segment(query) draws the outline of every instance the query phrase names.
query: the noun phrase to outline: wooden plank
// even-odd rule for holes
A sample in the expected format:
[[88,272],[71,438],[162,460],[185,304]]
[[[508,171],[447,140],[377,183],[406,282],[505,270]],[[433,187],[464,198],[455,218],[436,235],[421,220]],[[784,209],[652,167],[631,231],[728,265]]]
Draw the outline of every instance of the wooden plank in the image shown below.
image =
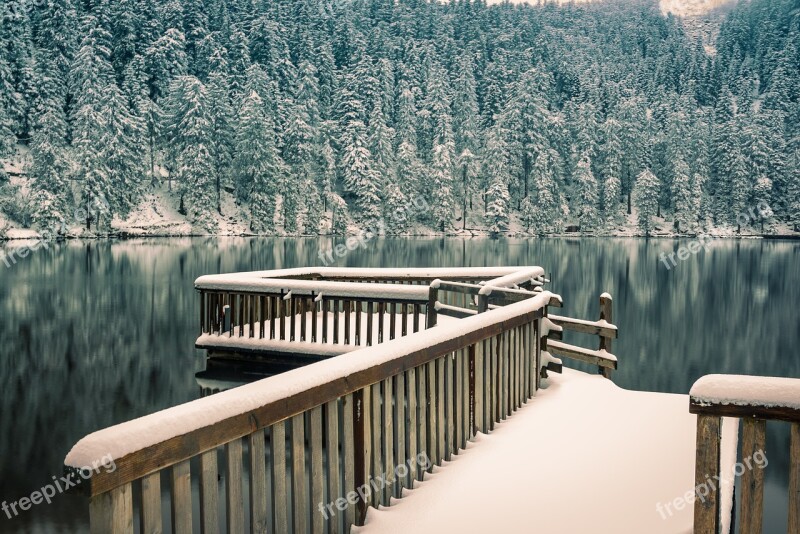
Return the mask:
[[251,533],[267,534],[269,528],[269,520],[267,500],[267,484],[265,440],[264,430],[260,429],[249,436],[250,482],[250,513]]
[[307,519],[309,507],[308,502],[308,488],[305,465],[305,414],[298,414],[291,418],[291,425],[292,433],[291,437],[292,449],[292,486],[293,508],[293,532],[305,533],[307,529]]
[[460,448],[465,448],[467,443],[470,438],[470,401],[470,361],[468,347],[459,350],[459,360],[462,367],[459,400],[461,404],[462,413],[461,430],[460,434],[461,438],[459,444]]
[[[327,476],[328,496],[328,502],[336,502],[339,498],[344,496],[340,488],[340,465],[339,442],[339,417],[338,400],[328,401],[325,406],[326,428]],[[339,511],[337,507],[337,515],[335,515],[328,520],[329,534],[338,534],[341,532]],[[312,513],[318,513],[317,510],[312,510]]]
[[[744,469],[741,480],[740,523],[740,534],[761,534],[763,516],[764,470],[753,465],[751,469]],[[755,454],[764,454],[766,443],[766,421],[762,419],[744,419],[742,434],[742,459],[753,459]]]
[[227,472],[225,477],[226,483],[227,525],[228,532],[244,532],[244,509],[242,485],[243,484],[242,467],[242,443],[241,439],[235,439],[226,445]]
[[476,429],[476,404],[475,400],[476,394],[476,352],[475,345],[471,345],[464,350],[468,359],[466,363],[468,374],[468,394],[467,399],[468,415],[465,435],[468,440],[474,437]]
[[333,324],[333,343],[336,344],[340,343],[340,318],[339,305],[341,301],[335,300],[332,302]]
[[438,463],[441,464],[444,458],[445,450],[445,414],[444,409],[445,401],[444,360],[450,356],[446,355],[435,360],[436,368],[437,400],[437,455]]
[[[355,403],[354,394],[349,394],[343,397],[342,404],[342,441],[344,485],[343,486],[343,495],[346,496],[350,491],[354,491],[357,486],[356,481],[356,473],[359,463],[357,454],[358,450],[356,446],[357,438],[354,423],[354,419],[356,408]],[[345,527],[344,532],[349,532],[349,526],[356,524],[356,505],[349,500],[345,514]],[[363,448],[363,433],[361,440]]]
[[443,315],[460,319],[470,317],[477,315],[477,311],[468,309],[452,306],[440,304],[436,311],[438,315]]
[[[382,431],[383,449],[383,470],[386,482],[393,481],[395,463],[394,462],[394,419],[393,414],[394,410],[393,401],[394,397],[393,386],[393,378],[389,377],[383,381],[383,427]],[[384,504],[388,506],[393,495],[393,485],[390,483],[386,483],[383,489],[384,497]]]
[[413,305],[413,333],[419,332],[420,328],[420,324],[421,306],[415,302]]
[[104,493],[96,495],[90,498],[90,534],[126,534],[134,532],[132,488],[130,482]]
[[297,339],[296,334],[296,327],[298,314],[297,311],[297,305],[298,299],[293,295],[289,300],[290,318],[290,341],[294,341]]
[[350,300],[343,300],[344,326],[344,333],[343,337],[344,341],[344,344],[351,344],[351,335],[350,331],[351,319],[351,306],[352,304]]
[[317,406],[311,410],[310,414],[309,429],[309,444],[311,460],[310,470],[311,484],[311,530],[312,534],[324,534],[324,517],[318,508],[319,504],[325,505],[324,492],[323,451],[322,406]]
[[322,319],[321,317],[322,325],[322,330],[321,343],[328,343],[328,310],[330,303],[328,300],[323,297],[320,303],[322,314]]
[[456,452],[453,444],[457,443],[456,438],[456,430],[455,417],[457,401],[456,400],[454,387],[455,361],[455,354],[445,356],[445,414],[446,422],[445,461],[451,461],[451,456]]
[[395,339],[396,335],[396,325],[397,307],[397,303],[391,303],[390,322],[390,340]]
[[[405,441],[406,439],[406,397],[405,393],[406,373],[405,372],[398,374],[395,378],[395,396],[394,409],[395,439],[396,463],[398,466],[405,463],[407,458]],[[394,496],[399,498],[401,494],[401,489],[405,483],[399,475],[394,487]],[[402,473],[397,474],[402,475]]]
[[361,302],[354,302],[355,326],[355,330],[353,338],[353,343],[356,345],[363,345],[362,324],[362,317]]
[[[218,471],[218,454],[216,447],[203,453],[200,458],[200,520],[201,532],[204,534],[214,534],[219,532],[219,494]],[[158,515],[161,516],[160,499],[160,494],[159,499]],[[145,529],[145,532],[155,532],[151,529]]]
[[446,281],[439,281],[438,286],[438,290],[443,291],[463,294],[466,295],[478,295],[483,286],[482,285],[458,282]]
[[401,306],[401,336],[403,337],[407,336],[408,332],[408,304],[404,303]]
[[311,312],[311,342],[318,342],[318,321],[319,303],[315,299],[313,292],[310,300]]
[[547,340],[547,350],[553,354],[595,365],[606,368],[613,369],[617,369],[617,361],[614,359],[610,359],[604,356],[598,351],[593,350],[571,345],[558,341]]
[[185,460],[172,466],[172,492],[171,496],[172,516],[172,531],[176,534],[192,534],[192,505],[191,494],[190,461]]
[[[417,377],[417,452],[426,454],[429,459],[431,458],[431,453],[428,447],[427,431],[428,419],[428,405],[430,400],[427,393],[427,364],[419,366],[416,373]],[[419,469],[417,475],[419,480],[423,480],[423,472]]]
[[459,352],[454,352],[454,363],[455,367],[454,374],[454,401],[455,405],[454,422],[454,448],[456,452],[463,448],[463,438],[462,438],[464,423],[464,414],[462,398],[463,394],[463,382],[464,384],[463,373],[464,369],[461,360],[461,356]]
[[432,464],[440,464],[440,457],[438,453],[438,438],[437,434],[438,426],[438,421],[437,417],[438,413],[437,406],[438,401],[437,394],[438,390],[436,380],[436,365],[434,361],[426,363],[427,393],[427,397],[428,401],[427,412],[428,421],[426,449]]
[[749,406],[743,406],[723,404],[718,404],[706,402],[698,402],[695,398],[690,398],[690,413],[698,414],[717,415],[725,417],[752,418],[771,420],[779,420],[794,423],[800,423],[800,410],[781,407]]
[[162,518],[160,472],[157,471],[142,478],[141,491],[142,499],[140,509],[140,517],[141,531],[148,534],[155,533],[161,533],[163,529]]
[[377,343],[384,343],[384,325],[386,309],[386,302],[378,302],[378,334]]
[[800,424],[794,422],[790,429],[790,462],[789,479],[788,518],[788,534],[800,534]]
[[290,504],[288,500],[286,480],[286,422],[282,421],[272,425],[270,432],[273,469],[273,479],[274,525],[274,532],[278,533],[283,532],[289,532],[290,528],[290,524],[288,516],[288,511]]
[[367,305],[367,320],[366,343],[367,346],[373,346],[373,316],[374,304],[371,300]]
[[284,295],[282,290],[281,295],[278,299],[279,309],[279,330],[280,340],[286,340],[286,312],[287,302],[283,299]]
[[719,475],[720,455],[720,434],[721,418],[716,416],[699,415],[697,419],[695,480],[698,496],[694,502],[694,534],[709,534],[717,532],[719,513],[719,491],[716,484],[708,484],[707,480]]
[[437,322],[437,301],[439,300],[438,293],[438,288],[431,286],[428,291],[428,298],[426,308],[426,329],[436,326]]
[[[371,427],[372,431],[372,468],[371,473],[372,477],[368,478],[366,482],[372,482],[370,481],[384,472],[383,459],[382,436],[383,427],[382,422],[381,397],[381,383],[373,384],[371,389],[372,399],[371,411],[372,419]],[[377,508],[380,504],[384,504],[383,495],[379,488],[373,494],[373,506]]]
[[408,458],[412,460],[409,471],[409,475],[404,485],[409,488],[413,486],[413,481],[417,479],[418,475],[416,459],[418,448],[418,419],[417,421],[419,407],[417,394],[418,390],[417,382],[416,369],[412,369],[406,370],[408,390],[408,408],[406,414],[406,418],[408,429]]
[[603,326],[598,325],[596,321],[591,321],[556,315],[547,315],[552,322],[566,330],[592,335],[602,336],[608,338],[618,338],[618,331],[617,327],[613,325]]
[[271,296],[268,297],[269,301],[269,339],[276,339],[276,319],[278,315],[278,298]]

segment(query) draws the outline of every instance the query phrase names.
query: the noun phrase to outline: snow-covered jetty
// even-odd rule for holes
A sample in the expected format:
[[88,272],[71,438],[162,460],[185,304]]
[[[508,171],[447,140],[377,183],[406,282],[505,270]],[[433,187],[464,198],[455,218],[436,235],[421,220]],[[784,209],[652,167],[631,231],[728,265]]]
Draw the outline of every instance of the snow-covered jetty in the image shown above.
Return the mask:
[[[201,333],[196,345],[207,350],[210,359],[289,361],[299,365],[292,370],[93,433],[77,443],[64,460],[68,471],[111,457],[117,468],[94,473],[81,487],[89,493],[92,532],[160,532],[168,524],[174,533],[205,532],[345,533],[355,526],[365,532],[404,531],[403,506],[387,508],[414,488],[436,487],[437,472],[478,472],[502,465],[505,479],[473,480],[474,489],[483,489],[486,507],[460,508],[445,491],[427,490],[426,499],[408,499],[404,517],[422,517],[408,507],[434,505],[440,510],[461,510],[454,528],[467,533],[484,518],[500,512],[502,491],[515,493],[544,515],[554,508],[545,496],[569,466],[547,469],[553,453],[572,458],[588,454],[594,469],[581,471],[578,483],[591,489],[586,505],[606,491],[618,502],[641,504],[635,514],[627,509],[619,523],[606,525],[609,532],[684,531],[691,526],[690,505],[671,511],[669,521],[657,516],[657,504],[669,501],[672,490],[692,490],[695,416],[686,409],[689,397],[624,391],[607,379],[618,362],[610,350],[618,328],[612,324],[612,296],[601,294],[599,320],[581,320],[548,313],[562,298],[546,289],[545,271],[540,267],[443,269],[292,269],[200,277],[195,284],[200,294]],[[726,423],[727,437],[717,441],[716,467],[735,461],[735,434]],[[730,486],[715,492],[711,512],[722,526],[730,515]],[[561,339],[564,329],[599,337],[596,351],[568,344]],[[564,369],[558,356],[595,365],[601,377]],[[518,448],[501,448],[503,434],[526,438],[527,462]],[[521,506],[503,515],[523,529],[532,510]],[[570,532],[586,514],[567,514],[559,519]],[[406,531],[441,532],[435,521],[411,526]],[[645,465],[619,465],[628,455]],[[720,416],[709,414],[710,430]],[[703,410],[715,406],[703,397]],[[469,456],[485,458],[478,466]]]

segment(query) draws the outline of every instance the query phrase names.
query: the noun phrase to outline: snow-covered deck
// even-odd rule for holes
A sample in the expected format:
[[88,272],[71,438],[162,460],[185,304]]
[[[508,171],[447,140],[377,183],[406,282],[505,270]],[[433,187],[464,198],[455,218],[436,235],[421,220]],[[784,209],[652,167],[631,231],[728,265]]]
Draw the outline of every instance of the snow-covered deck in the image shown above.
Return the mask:
[[[442,532],[481,533],[623,533],[674,534],[692,531],[693,506],[684,496],[694,490],[695,428],[696,417],[688,412],[689,396],[624,390],[602,377],[565,369],[563,375],[550,377],[550,384],[488,435],[481,434],[451,461],[425,475],[425,480],[387,508],[369,511],[365,526],[352,530],[362,534],[438,534]],[[723,447],[723,459],[731,453]]]

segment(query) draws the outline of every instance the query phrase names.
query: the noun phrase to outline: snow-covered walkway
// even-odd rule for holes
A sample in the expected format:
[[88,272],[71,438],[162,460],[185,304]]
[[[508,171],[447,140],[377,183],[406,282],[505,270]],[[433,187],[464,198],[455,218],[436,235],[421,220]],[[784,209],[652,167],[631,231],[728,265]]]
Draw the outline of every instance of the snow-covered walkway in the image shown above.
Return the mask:
[[[693,505],[688,502],[678,511],[673,503],[694,488],[695,416],[689,413],[688,396],[623,390],[604,378],[564,369],[564,375],[552,376],[548,389],[539,391],[535,397],[488,435],[480,435],[467,449],[440,468],[389,508],[369,511],[366,526],[352,530],[363,534],[520,533],[571,534],[594,533],[635,534],[682,533],[692,531]],[[664,505],[660,514],[656,504]]]

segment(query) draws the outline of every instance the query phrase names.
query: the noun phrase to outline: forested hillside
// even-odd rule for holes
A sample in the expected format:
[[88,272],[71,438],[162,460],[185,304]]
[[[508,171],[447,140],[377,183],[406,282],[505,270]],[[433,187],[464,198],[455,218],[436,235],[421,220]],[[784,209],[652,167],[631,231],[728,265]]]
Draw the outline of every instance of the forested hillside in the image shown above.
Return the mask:
[[44,228],[74,226],[75,208],[94,206],[81,224],[102,231],[140,209],[145,197],[159,191],[201,232],[216,232],[221,217],[241,217],[250,231],[267,234],[340,233],[381,224],[390,235],[421,227],[446,232],[474,226],[500,233],[511,228],[538,236],[563,231],[568,224],[589,233],[614,233],[633,223],[643,235],[663,230],[690,233],[720,229],[769,233],[800,228],[800,18],[797,0],[751,0],[731,9],[721,27],[714,57],[686,36],[678,19],[663,16],[656,1],[624,0],[572,5],[527,6],[459,1],[443,4],[412,0],[7,0],[0,4],[0,157],[21,160],[10,175],[0,170],[0,209],[9,223]]

